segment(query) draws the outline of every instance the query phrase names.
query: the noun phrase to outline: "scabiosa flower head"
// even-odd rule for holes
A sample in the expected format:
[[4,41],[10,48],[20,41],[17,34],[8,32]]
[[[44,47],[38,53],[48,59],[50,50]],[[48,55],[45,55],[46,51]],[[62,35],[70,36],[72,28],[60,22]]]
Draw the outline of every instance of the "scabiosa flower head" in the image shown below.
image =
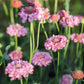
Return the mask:
[[20,61],[13,61],[7,65],[6,69],[5,70],[5,74],[10,74],[8,76],[12,79],[10,80],[15,80],[16,79],[20,80],[22,77],[23,76],[24,77],[28,77],[28,74],[33,74],[34,69],[33,65],[29,63],[26,61],[18,60]]
[[46,66],[48,65],[50,65],[48,64],[52,62],[52,58],[48,52],[39,52],[37,53],[36,53],[33,55],[32,62],[34,65],[43,66],[47,67]]
[[9,55],[10,59],[13,60],[21,60],[22,58],[22,53],[20,51],[16,50],[9,53]]
[[53,35],[53,36],[47,39],[44,45],[47,50],[48,50],[52,49],[55,53],[57,50],[58,49],[63,49],[61,48],[65,47],[67,41],[68,41],[66,37],[61,35]]
[[67,74],[65,74],[65,76],[64,74],[60,80],[60,84],[72,84],[73,80],[72,76]]
[[53,14],[50,19],[50,22],[55,22],[59,20],[60,19],[60,15],[58,14]]
[[78,33],[74,33],[70,36],[71,40],[73,40],[75,43],[80,42],[78,43],[83,43],[84,45],[84,33],[76,34]]
[[5,32],[11,36],[17,36],[15,35],[19,36],[17,37],[24,36],[28,33],[27,32],[26,28],[25,28],[19,24],[12,24],[14,25],[9,25],[11,26],[7,27],[7,31]]
[[76,70],[72,72],[72,77],[75,79],[83,79],[84,75],[82,71],[80,70]]
[[20,12],[18,14],[22,19],[22,23],[25,23],[27,19],[29,22],[33,22],[33,20],[34,20],[36,15],[36,11],[35,7],[30,6],[28,7],[22,8]]
[[65,10],[62,10],[57,13],[61,16],[59,17],[65,17],[69,15]]
[[20,0],[13,0],[12,6],[15,8],[20,8],[22,5],[22,1]]
[[78,17],[79,21],[81,22],[81,21],[84,17],[84,16],[79,15],[75,17]]
[[30,5],[32,5],[36,7],[41,7],[41,2],[40,4],[39,0],[27,0],[27,3]]

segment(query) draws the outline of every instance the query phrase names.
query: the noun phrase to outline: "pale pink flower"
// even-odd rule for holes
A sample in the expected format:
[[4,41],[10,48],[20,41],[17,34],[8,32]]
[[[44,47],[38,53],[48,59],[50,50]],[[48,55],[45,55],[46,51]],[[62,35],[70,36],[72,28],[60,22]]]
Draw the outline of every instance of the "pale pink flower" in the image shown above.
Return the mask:
[[64,47],[65,47],[67,41],[68,41],[66,37],[61,35],[53,35],[53,36],[47,39],[44,45],[47,50],[48,50],[52,49],[55,53],[57,50],[58,48],[58,50],[63,48]]
[[79,15],[75,17],[78,17],[79,21],[81,22],[81,21],[84,17],[84,16]]
[[33,21],[35,18],[37,13],[36,12],[36,8],[31,6],[23,8],[22,8],[20,12],[18,14],[22,19],[22,23],[25,23],[28,19],[29,22],[33,22]]
[[29,63],[26,61],[18,60],[20,61],[13,61],[7,65],[6,69],[5,70],[5,74],[9,74],[8,75],[11,79],[12,80],[18,79],[19,81],[22,77],[22,76],[26,78],[27,76],[28,78],[28,74],[33,74],[34,69],[33,65]]
[[64,27],[67,25],[72,28],[75,26],[79,26],[78,25],[80,22],[78,18],[78,17],[70,15],[66,17],[64,17],[60,20],[60,24]]
[[84,45],[84,33],[76,34],[78,33],[74,33],[70,36],[71,40],[73,40],[75,43],[80,42],[78,43],[83,43]]
[[40,2],[38,1],[40,0],[27,0],[27,3],[30,5],[32,5],[36,7],[41,7],[42,6]]
[[52,62],[52,58],[48,52],[39,52],[37,53],[36,53],[33,55],[32,62],[34,65],[43,66],[47,67],[46,66],[48,65],[50,65],[48,64]]
[[58,14],[61,16],[59,17],[65,17],[69,15],[65,10],[62,10],[57,13]]
[[67,74],[65,74],[65,76],[64,74],[60,80],[60,84],[72,84],[73,80],[72,76]]
[[28,33],[27,32],[26,28],[25,28],[19,24],[12,24],[14,25],[9,25],[11,26],[7,27],[7,31],[5,32],[11,36],[16,36],[21,37],[19,36],[24,36]]
[[59,20],[60,19],[60,15],[58,14],[53,14],[50,19],[50,22],[55,22]]
[[10,59],[13,60],[21,60],[22,58],[22,53],[20,51],[16,50],[15,50],[9,53],[9,55]]

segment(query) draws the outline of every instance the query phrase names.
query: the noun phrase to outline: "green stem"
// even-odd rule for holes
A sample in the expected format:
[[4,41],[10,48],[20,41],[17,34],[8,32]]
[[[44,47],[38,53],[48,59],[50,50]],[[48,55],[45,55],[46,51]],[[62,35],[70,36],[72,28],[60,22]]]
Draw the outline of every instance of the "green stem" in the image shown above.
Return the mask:
[[16,11],[15,15],[16,19],[18,16],[17,12],[18,14],[18,8],[16,8],[15,11]]
[[59,33],[60,31],[60,30],[57,22],[56,21],[56,26]]
[[76,57],[78,54],[79,42],[77,44],[76,53]]
[[78,80],[76,80],[76,84],[78,84]]
[[49,0],[44,2],[46,3],[46,6],[49,10],[50,9],[49,2]]
[[37,50],[39,45],[39,41],[40,29],[40,23],[39,21],[38,29],[37,40],[37,45],[33,53]]
[[20,78],[20,83],[23,84],[23,80],[21,79]]
[[41,66],[40,68],[40,83],[42,80],[42,72],[43,68]]
[[43,23],[42,22],[42,27],[45,35],[46,37],[47,40],[48,38],[48,36],[44,27]]
[[58,0],[55,0],[54,11],[54,15],[57,11],[57,8]]
[[17,49],[18,43],[18,39],[16,34],[15,39],[15,49]]
[[81,31],[82,34],[83,32],[83,28],[84,24],[82,24]]
[[70,0],[65,0],[65,9],[69,14],[69,8]]
[[2,1],[2,4],[6,15],[8,16],[8,9],[4,1]]
[[13,11],[12,2],[14,0],[10,0],[10,14],[11,24],[14,24],[14,15]]

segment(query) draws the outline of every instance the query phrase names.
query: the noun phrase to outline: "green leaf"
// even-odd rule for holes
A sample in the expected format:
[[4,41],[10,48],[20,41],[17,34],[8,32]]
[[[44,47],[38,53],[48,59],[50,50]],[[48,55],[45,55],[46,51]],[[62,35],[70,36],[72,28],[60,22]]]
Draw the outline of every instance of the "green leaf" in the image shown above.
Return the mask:
[[3,55],[1,49],[0,51],[0,67],[2,64],[2,57]]

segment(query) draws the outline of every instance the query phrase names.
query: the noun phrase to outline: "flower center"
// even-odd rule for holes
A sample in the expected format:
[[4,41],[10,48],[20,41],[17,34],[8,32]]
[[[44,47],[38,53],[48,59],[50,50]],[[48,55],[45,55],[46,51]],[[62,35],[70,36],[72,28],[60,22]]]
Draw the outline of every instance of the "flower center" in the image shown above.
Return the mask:
[[40,59],[45,57],[42,55],[39,56]]
[[67,21],[72,21],[72,17],[71,19],[70,17],[65,20]]
[[16,69],[18,69],[22,67],[23,66],[19,63],[15,65]]
[[52,42],[57,43],[61,40],[59,38],[55,38],[55,40],[54,38]]
[[81,71],[77,71],[76,70],[75,75],[79,77],[82,76],[82,75]]
[[81,35],[77,35],[76,37],[78,40],[82,40],[82,36]]
[[24,12],[28,14],[32,14],[33,13],[37,11],[32,7],[27,7]]
[[16,57],[20,55],[18,53],[13,53],[15,54],[12,56]]

